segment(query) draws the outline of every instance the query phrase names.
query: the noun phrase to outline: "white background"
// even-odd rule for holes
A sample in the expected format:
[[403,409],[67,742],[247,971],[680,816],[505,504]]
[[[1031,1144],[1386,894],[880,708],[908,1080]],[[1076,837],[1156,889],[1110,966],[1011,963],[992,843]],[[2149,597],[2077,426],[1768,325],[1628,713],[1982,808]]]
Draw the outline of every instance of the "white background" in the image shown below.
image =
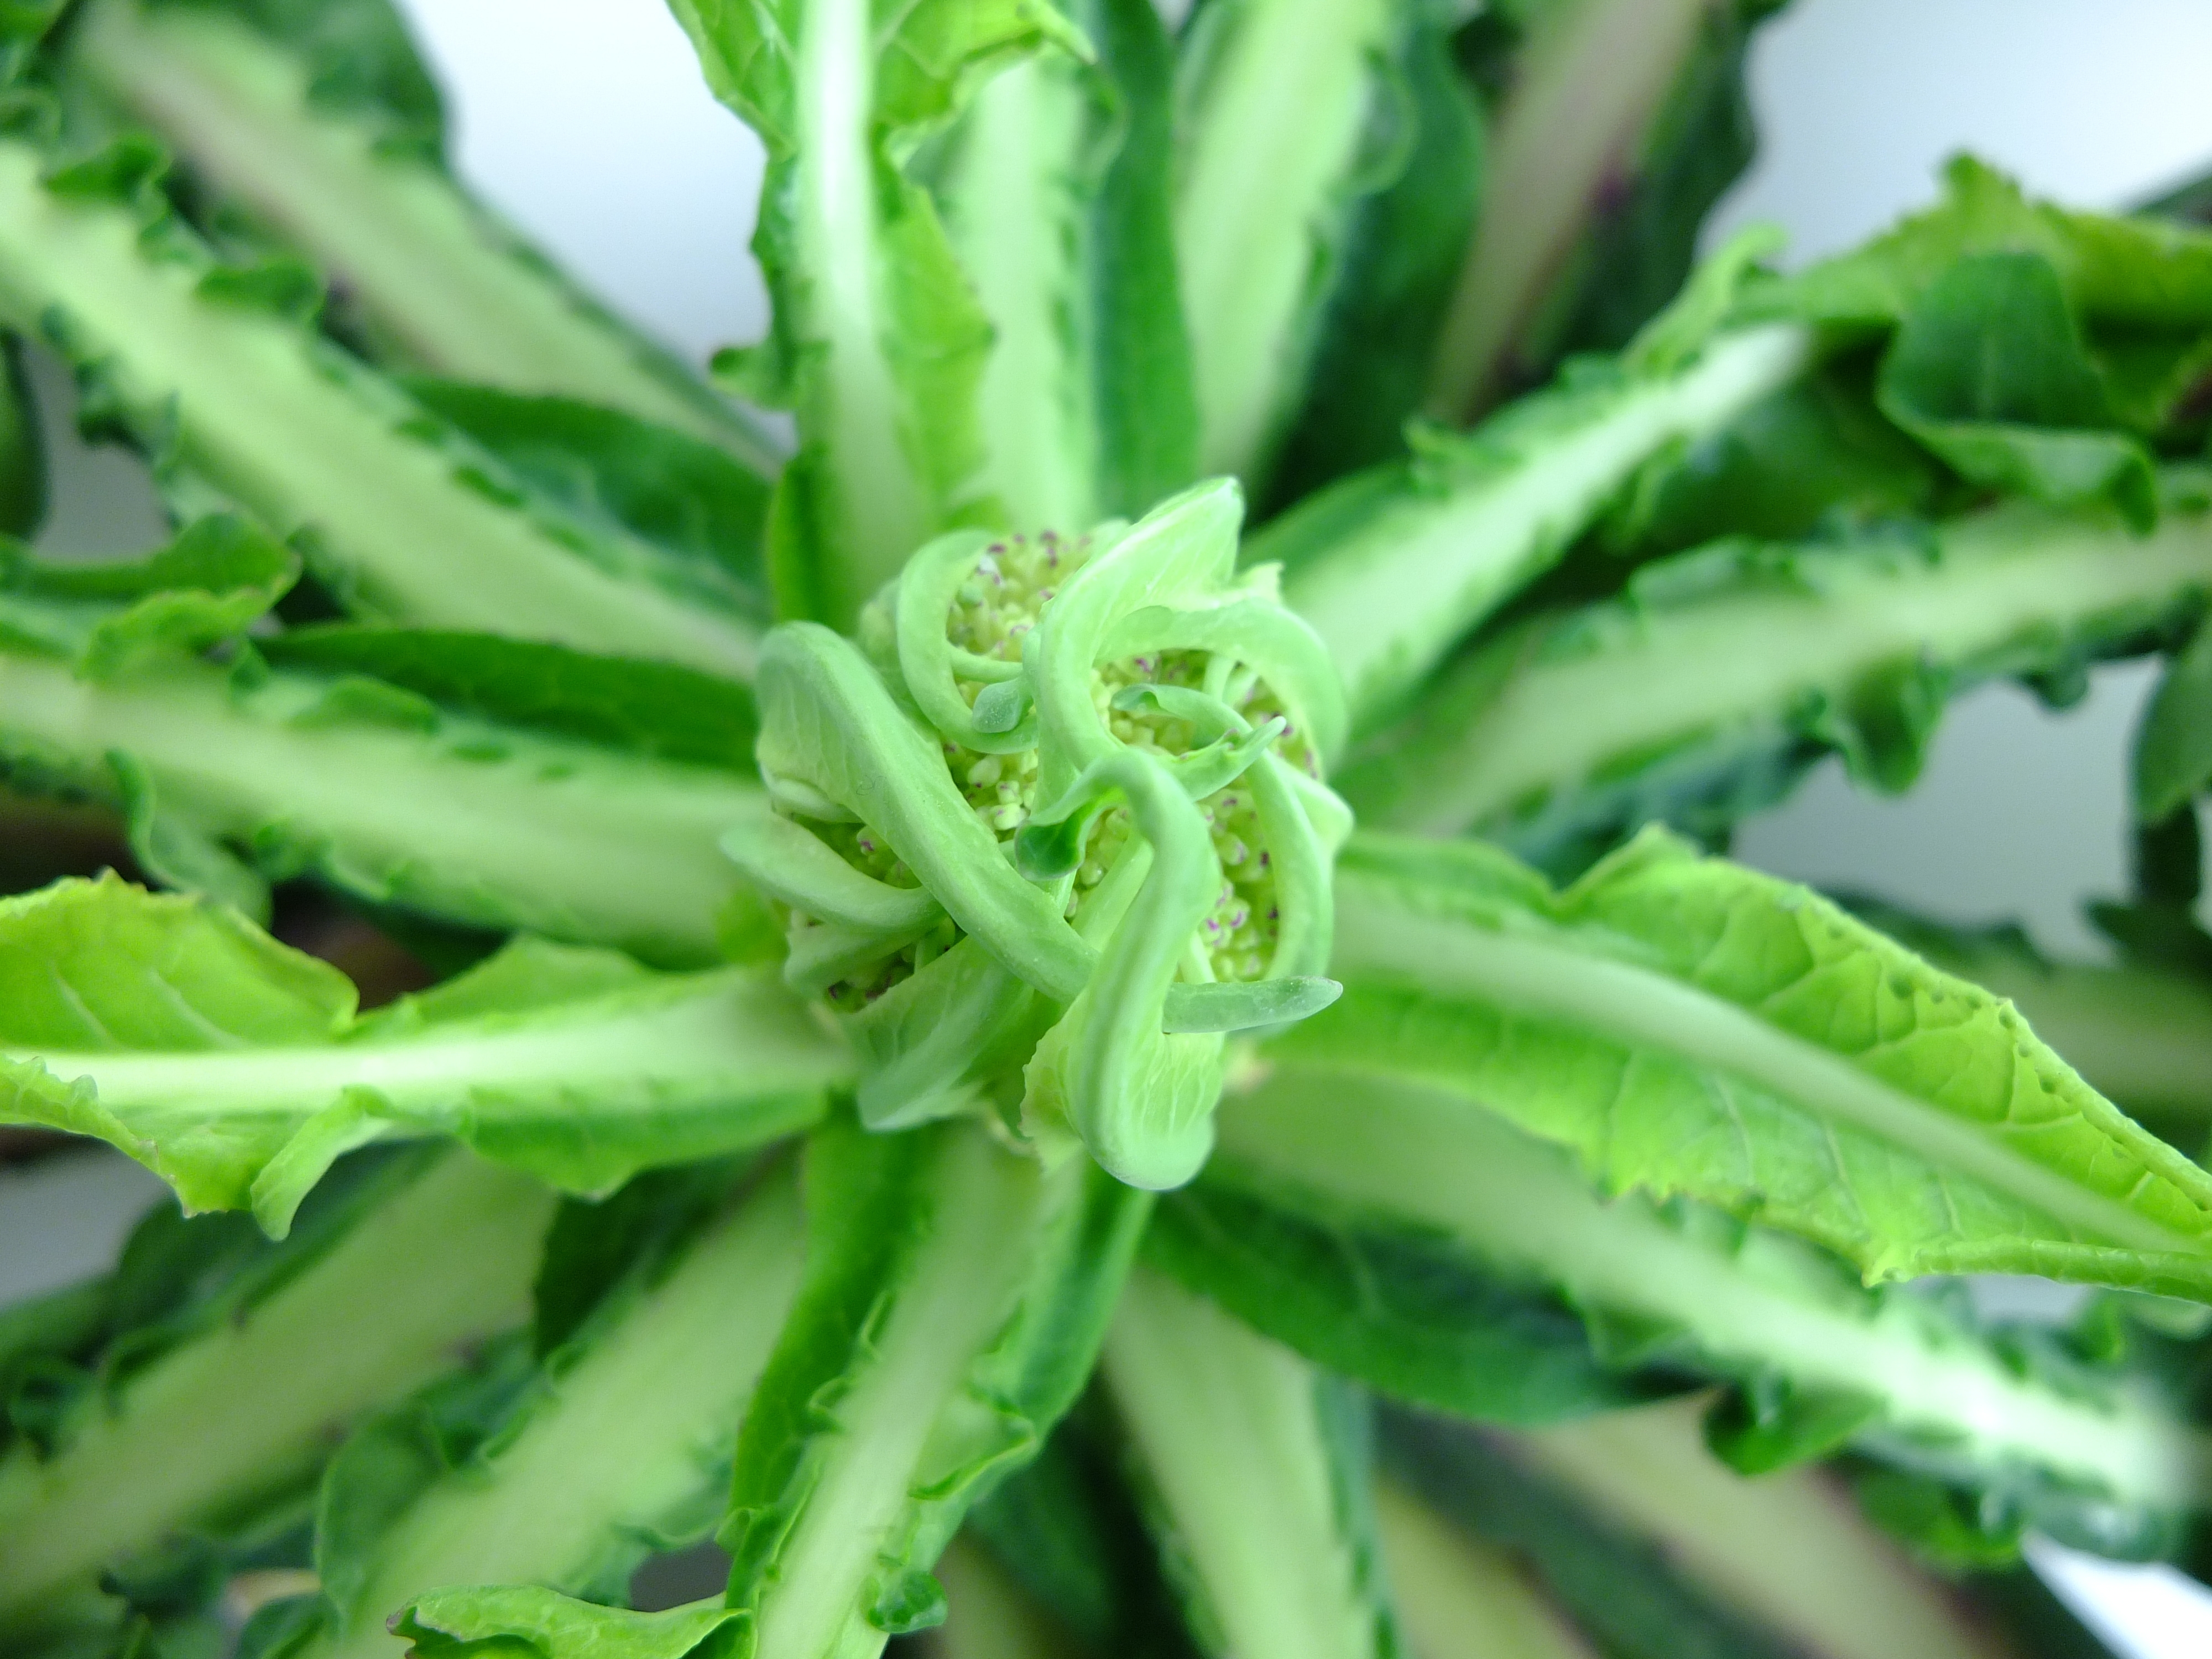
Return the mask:
[[[2040,191],[2088,205],[2120,205],[2212,164],[2212,4],[2190,0],[1802,0],[1756,46],[1752,88],[1765,142],[1761,161],[1723,207],[1719,230],[1759,217],[1782,223],[1799,258],[1845,246],[1929,196],[1935,168],[1954,149],[1971,148]],[[761,169],[757,146],[705,94],[683,39],[658,0],[402,0],[447,84],[460,170],[511,217],[623,309],[692,359],[760,331],[765,297],[745,245]],[[1929,774],[1905,800],[1875,802],[1850,792],[1832,765],[1741,836],[1741,856],[1791,875],[1877,891],[1961,921],[2022,917],[2047,945],[2083,952],[2098,947],[2078,916],[2082,896],[2120,891],[2124,881],[2122,789],[2127,735],[2148,682],[2139,667],[2106,671],[2083,708],[2054,720],[2012,688],[1985,690],[1954,708],[1938,738]],[[0,1178],[0,1301],[59,1283],[100,1265],[151,1187],[133,1165],[87,1155]],[[2116,1570],[2045,1552],[2043,1564],[2146,1659],[2202,1659],[2212,1651],[2212,1599],[2167,1575]],[[126,466],[100,470],[111,494],[64,514],[50,541],[118,552],[144,519],[147,498]]]

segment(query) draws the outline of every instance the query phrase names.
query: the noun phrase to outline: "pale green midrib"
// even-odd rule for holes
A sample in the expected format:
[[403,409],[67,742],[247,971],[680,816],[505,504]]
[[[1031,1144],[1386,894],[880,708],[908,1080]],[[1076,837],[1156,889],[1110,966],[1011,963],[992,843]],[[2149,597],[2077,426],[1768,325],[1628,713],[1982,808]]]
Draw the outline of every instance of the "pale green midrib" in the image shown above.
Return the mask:
[[805,334],[823,349],[817,393],[800,404],[803,441],[824,444],[838,514],[830,532],[840,568],[826,572],[846,622],[920,544],[928,526],[928,505],[898,430],[904,399],[885,350],[890,336],[871,141],[876,44],[869,0],[818,0],[802,13],[798,44],[799,270],[788,277],[805,295]]
[[1322,296],[1308,292],[1317,246],[1335,233],[1368,118],[1376,58],[1387,51],[1395,19],[1393,0],[1244,0],[1186,138],[1172,226],[1191,343],[1201,472],[1249,475],[1302,392],[1312,307]]
[[[2212,1452],[2203,1437],[2123,1395],[2111,1413],[2014,1376],[1985,1347],[1943,1352],[1915,1328],[1914,1310],[1901,1302],[1869,1307],[1846,1289],[1847,1305],[1816,1306],[1808,1293],[1762,1282],[1744,1258],[1759,1247],[1757,1236],[1734,1258],[1673,1231],[1632,1199],[1603,1203],[1556,1157],[1466,1101],[1397,1083],[1380,1099],[1350,1079],[1331,1110],[1352,1099],[1367,1114],[1362,1135],[1346,1139],[1335,1123],[1269,1126],[1264,1101],[1222,1112],[1224,1168],[1248,1167],[1391,1218],[1443,1228],[1482,1259],[1567,1288],[1584,1307],[1679,1323],[1719,1364],[1774,1370],[1803,1385],[1878,1395],[1891,1426],[2088,1478],[2130,1499],[2170,1505],[2205,1501]],[[1395,1133],[1386,1115],[1413,1107],[1436,1121]]]
[[757,1612],[758,1652],[795,1659],[848,1659],[879,1651],[887,1638],[866,1623],[861,1589],[883,1565],[878,1550],[915,1498],[911,1487],[941,1410],[960,1389],[964,1375],[1002,1325],[1027,1263],[1030,1218],[1039,1213],[1042,1182],[1021,1161],[1000,1152],[978,1128],[946,1134],[927,1236],[904,1266],[891,1308],[866,1352],[866,1369],[836,1405],[840,1431],[827,1443],[825,1468],[788,1538]]
[[247,26],[213,12],[145,9],[133,0],[91,6],[72,38],[72,64],[178,144],[194,167],[303,243],[423,368],[456,379],[579,398],[622,409],[719,445],[766,477],[780,465],[774,450],[736,416],[719,414],[705,387],[689,396],[647,365],[645,347],[592,315],[560,284],[511,252],[511,243],[449,179],[421,160],[378,152],[372,125],[311,106],[303,65]]
[[[527,927],[582,942],[655,942],[714,960],[714,913],[740,884],[716,844],[724,829],[759,810],[760,791],[734,775],[645,762],[535,738],[516,743],[517,758],[497,763],[445,754],[440,737],[362,726],[299,728],[233,700],[220,671],[196,666],[100,685],[80,682],[58,661],[0,655],[0,751],[30,741],[96,777],[109,750],[126,750],[150,769],[161,799],[217,834],[244,841],[272,823],[329,838],[332,873],[401,867],[416,884],[410,896],[464,920]],[[281,675],[258,696],[270,700],[291,684]],[[545,777],[542,769],[556,763],[574,767],[567,777]]]
[[140,416],[173,408],[179,450],[195,469],[286,536],[303,528],[357,586],[359,603],[379,618],[540,638],[587,649],[664,659],[749,677],[760,642],[751,624],[659,586],[652,574],[670,565],[665,555],[629,539],[600,538],[596,544],[626,569],[616,575],[550,536],[523,510],[500,504],[456,478],[454,459],[397,430],[411,410],[394,391],[386,409],[371,406],[366,371],[317,361],[317,346],[294,324],[246,306],[211,304],[196,295],[197,266],[150,261],[139,248],[136,216],[114,204],[65,202],[43,189],[39,152],[14,142],[0,143],[0,306],[15,325],[36,332],[55,314],[77,332],[70,350],[94,356]]
[[1656,1049],[1752,1082],[1815,1116],[1851,1125],[1929,1162],[1939,1172],[1964,1176],[2083,1233],[2138,1250],[2206,1255],[2203,1238],[2171,1229],[2019,1153],[1983,1127],[1951,1116],[1854,1066],[1849,1060],[1773,1027],[1750,1012],[1659,973],[1529,933],[1493,933],[1412,913],[1371,890],[1363,903],[1358,880],[1340,875],[1334,969],[1349,976],[1365,972],[1412,975],[1431,994],[1467,996],[1524,1014],[1562,1019],[1632,1047]]
[[1632,384],[1575,431],[1546,437],[1506,469],[1458,489],[1392,502],[1378,520],[1364,526],[1344,544],[1287,573],[1284,597],[1322,635],[1345,678],[1355,726],[1370,722],[1440,662],[1451,646],[1515,587],[1558,556],[1634,471],[1668,442],[1717,431],[1755,402],[1799,376],[1812,360],[1812,337],[1796,326],[1776,324],[1717,337],[1690,367],[1668,378]]
[[122,1053],[0,1049],[0,1060],[39,1061],[58,1079],[89,1079],[101,1103],[139,1125],[292,1113],[326,1103],[347,1088],[374,1089],[402,1113],[490,1091],[499,1116],[526,1099],[551,1104],[572,1094],[602,1103],[645,1091],[662,1096],[708,1094],[732,1100],[819,1087],[842,1080],[850,1068],[838,1048],[793,1004],[785,1029],[775,1029],[775,1008],[742,1006],[757,975],[733,969],[693,986],[610,1005],[579,1003],[495,1020],[456,1022],[388,1040],[227,1050]]
[[1098,518],[1097,441],[1089,403],[1090,366],[1082,348],[1085,274],[1079,266],[1076,190],[1088,99],[1076,70],[1042,55],[1000,70],[976,89],[964,122],[958,178],[945,204],[948,231],[995,333],[980,393],[988,461],[985,481],[1018,531],[1073,532]]
[[1143,1470],[1174,1528],[1174,1553],[1188,1562],[1206,1611],[1219,1625],[1227,1653],[1281,1659],[1373,1659],[1373,1619],[1358,1591],[1352,1547],[1340,1528],[1329,1455],[1316,1413],[1315,1373],[1295,1356],[1141,1267],[1133,1273],[1106,1340],[1102,1369],[1121,1419],[1141,1455]]
[[1437,339],[1427,405],[1432,417],[1456,423],[1497,380],[1501,357],[1539,310],[1544,283],[1556,276],[1599,211],[1607,173],[1617,174],[1632,141],[1646,131],[1694,46],[1706,8],[1699,0],[1580,0],[1547,16],[1498,116],[1485,182],[1486,213],[1470,248]]
[[1833,597],[1761,592],[1649,614],[1635,637],[1598,654],[1532,666],[1441,744],[1413,744],[1393,766],[1392,794],[1376,821],[1423,830],[1453,831],[1487,820],[1537,790],[1572,788],[1614,757],[1726,722],[1779,716],[1793,698],[1814,689],[1841,687],[1856,676],[1911,653],[1942,665],[1998,647],[2042,622],[2084,622],[2108,611],[2212,584],[2212,514],[2172,510],[2148,538],[2084,524],[2002,534],[1964,526],[1947,535],[1943,563],[1867,575],[1858,590]]
[[93,1415],[63,1453],[41,1465],[21,1447],[0,1462],[0,1627],[9,1624],[102,1565],[225,1502],[305,1474],[329,1448],[329,1430],[361,1411],[392,1400],[450,1366],[467,1346],[522,1320],[553,1197],[539,1182],[454,1152],[404,1191],[388,1196],[325,1255],[241,1319],[193,1339],[127,1384],[112,1413]]
[[481,1583],[538,1583],[574,1593],[608,1552],[627,1547],[694,1498],[726,1468],[739,1421],[796,1290],[803,1260],[804,1217],[789,1170],[781,1171],[690,1250],[679,1267],[623,1312],[550,1387],[522,1429],[484,1466],[467,1467],[446,1479],[413,1507],[377,1548],[377,1565],[350,1610],[347,1632],[313,1643],[294,1659],[389,1659],[394,1649],[383,1621],[416,1595]]

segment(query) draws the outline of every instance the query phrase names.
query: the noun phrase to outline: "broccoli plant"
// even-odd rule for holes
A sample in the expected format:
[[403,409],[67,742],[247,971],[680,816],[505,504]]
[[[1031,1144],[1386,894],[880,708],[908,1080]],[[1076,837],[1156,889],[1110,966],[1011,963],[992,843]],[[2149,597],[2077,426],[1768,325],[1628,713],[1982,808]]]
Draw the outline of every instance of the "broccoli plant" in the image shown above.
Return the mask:
[[[495,1655],[545,1659],[860,1659],[909,1638],[958,1658],[1133,1654],[1279,1659],[1743,1653],[1926,1659],[2094,1650],[2020,1563],[2023,1538],[2202,1566],[2212,1491],[2202,1344],[2212,1298],[2212,943],[2197,927],[2197,799],[2212,786],[2211,233],[2057,207],[1961,159],[1933,206],[1856,251],[1786,276],[1760,229],[1691,264],[1704,213],[1749,154],[1742,56],[1769,4],[1205,0],[1172,29],[1147,0],[671,0],[709,88],[768,151],[756,245],[774,301],[767,334],[695,374],[587,298],[447,170],[435,86],[385,0],[25,0],[0,21],[0,325],[9,331],[4,527],[33,535],[47,489],[21,352],[67,363],[86,432],[142,454],[174,520],[165,546],[88,562],[0,542],[0,1124],[106,1141],[174,1188],[108,1275],[0,1313],[0,1645],[27,1656]],[[2118,959],[2083,964],[1730,863],[1729,831],[1832,753],[1868,788],[1906,788],[1952,696],[2006,676],[2063,703],[2101,659],[2168,656],[2135,753],[2138,890],[2098,908]],[[1984,1318],[1963,1275],[2062,1280],[2085,1300],[2066,1324]],[[671,1606],[638,1567],[713,1539],[727,1589]]]

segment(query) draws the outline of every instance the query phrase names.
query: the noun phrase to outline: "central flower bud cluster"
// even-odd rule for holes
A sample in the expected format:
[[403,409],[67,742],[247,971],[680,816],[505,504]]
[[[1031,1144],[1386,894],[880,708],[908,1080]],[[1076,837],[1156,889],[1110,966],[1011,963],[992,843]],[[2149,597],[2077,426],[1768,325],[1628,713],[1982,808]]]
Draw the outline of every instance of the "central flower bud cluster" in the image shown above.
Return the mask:
[[923,548],[864,617],[857,643],[806,623],[776,629],[763,656],[761,763],[775,808],[724,843],[755,882],[790,911],[789,981],[827,996],[863,1054],[862,1115],[884,1128],[979,1105],[996,1106],[1018,1132],[1046,1146],[1073,1130],[1114,1173],[1140,1185],[1170,1186],[1194,1173],[1208,1149],[1227,1032],[1285,1023],[1327,1004],[1330,863],[1350,819],[1320,775],[1345,725],[1341,693],[1318,638],[1278,601],[1273,571],[1235,572],[1237,493],[1224,481],[1187,491],[1133,526],[1109,524],[1073,539],[956,532]]

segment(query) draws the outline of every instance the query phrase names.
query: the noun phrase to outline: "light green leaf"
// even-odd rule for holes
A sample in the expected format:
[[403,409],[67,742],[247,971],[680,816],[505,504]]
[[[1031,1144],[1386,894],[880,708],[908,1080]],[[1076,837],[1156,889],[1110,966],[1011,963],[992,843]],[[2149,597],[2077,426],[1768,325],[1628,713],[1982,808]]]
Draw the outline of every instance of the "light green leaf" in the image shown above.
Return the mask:
[[459,1436],[435,1422],[435,1402],[426,1399],[360,1433],[338,1453],[320,1489],[316,1564],[325,1596],[325,1643],[306,1650],[319,1659],[379,1638],[388,1618],[411,1601],[474,1584],[534,1584],[586,1597],[624,1600],[631,1572],[649,1552],[682,1548],[704,1539],[721,1512],[738,1424],[798,1286],[805,1230],[794,1174],[787,1164],[734,1201],[724,1171],[720,1208],[665,1248],[645,1253],[518,1393],[508,1391],[489,1419],[468,1425],[472,1446],[460,1457],[434,1455],[436,1447]]
[[549,1589],[514,1586],[437,1591],[416,1600],[394,1624],[395,1633],[413,1639],[412,1652],[426,1659],[444,1659],[444,1656],[492,1656],[496,1659],[678,1659],[723,1650],[717,1634],[743,1626],[738,1616],[718,1603],[702,1602],[648,1614],[574,1600]]
[[1284,1055],[1455,1091],[1574,1153],[1607,1190],[1689,1195],[1823,1243],[1876,1280],[1941,1272],[2022,1272],[2212,1299],[2212,1176],[2106,1102],[2041,1043],[2009,1006],[1936,969],[1803,889],[1712,859],[1652,830],[1562,891],[1493,848],[1384,840],[1356,841],[1340,870],[1336,970],[1349,989],[1340,1006],[1277,1040]]
[[[459,1152],[423,1152],[384,1168],[260,1264],[247,1294],[132,1364],[127,1335],[105,1364],[109,1382],[81,1400],[48,1457],[21,1440],[0,1455],[0,1639],[12,1651],[34,1651],[27,1634],[76,1607],[109,1564],[291,1492],[312,1479],[331,1449],[331,1431],[396,1400],[453,1366],[453,1357],[524,1322],[553,1197],[540,1182]],[[320,1003],[316,994],[275,1006],[265,991],[233,990],[228,1006],[237,1017],[258,1006],[258,1020],[297,1021]],[[191,1009],[140,997],[147,1018],[188,1020]],[[190,1283],[167,1286],[170,1309],[189,1298]],[[209,949],[185,939],[177,948],[204,963]]]
[[752,1146],[811,1122],[849,1066],[840,1047],[762,969],[659,976],[617,955],[521,939],[459,981],[357,1020],[352,988],[334,969],[278,945],[229,911],[185,897],[150,896],[111,876],[0,902],[0,982],[16,986],[0,1019],[0,1118],[99,1136],[161,1174],[191,1209],[251,1207],[266,1229],[281,1237],[301,1199],[339,1154],[374,1138],[446,1134],[569,1190],[607,1192],[638,1169]]
[[928,1571],[970,1504],[1034,1453],[1088,1376],[1149,1203],[1080,1158],[1052,1171],[1004,1152],[976,1125],[955,1121],[879,1137],[842,1123],[817,1131],[807,1151],[809,1263],[798,1304],[753,1401],[739,1442],[731,1519],[721,1537],[734,1558],[729,1604],[751,1622],[741,1652],[817,1659],[872,1655],[890,1635],[936,1623],[945,1603]]
[[1826,544],[1719,544],[1645,568],[1620,599],[1540,617],[1472,653],[1443,678],[1421,708],[1343,771],[1341,785],[1365,823],[1435,833],[1478,829],[1557,867],[1572,871],[1619,837],[1656,818],[1708,836],[1782,795],[1820,754],[1838,749],[1855,779],[1892,792],[1911,783],[1948,696],[1992,678],[2015,674],[2062,689],[2097,658],[2131,649],[2193,619],[2212,570],[2212,519],[2203,476],[2179,466],[2165,472],[2160,528],[2138,538],[2110,510],[2064,514],[2020,501],[1928,530],[1875,529]]
[[1467,434],[1419,434],[1414,458],[1351,476],[1305,499],[1251,539],[1245,558],[1284,563],[1285,601],[1320,632],[1343,676],[1356,729],[1370,729],[1399,712],[1460,639],[1520,588],[1554,564],[1641,466],[1668,446],[1717,431],[1810,367],[1811,337],[1793,326],[1769,326],[1721,333],[1682,366],[1640,375],[1618,364],[1582,365],[1547,392],[1521,401]]
[[[250,899],[234,871],[204,859],[210,847],[225,847],[271,879],[313,873],[363,898],[465,924],[620,946],[656,962],[693,966],[719,959],[718,915],[748,896],[715,844],[721,833],[757,810],[762,794],[749,770],[685,763],[741,736],[750,721],[743,689],[665,675],[657,666],[586,658],[550,647],[450,639],[434,661],[421,636],[317,633],[279,651],[337,672],[236,671],[182,659],[144,665],[115,681],[88,682],[48,655],[0,650],[0,769],[25,791],[152,803],[155,865],[172,877]],[[411,680],[453,702],[443,708],[404,689]],[[354,665],[397,676],[399,685],[346,672]]]
[[2138,1557],[2172,1548],[2190,1514],[2212,1507],[2212,1445],[2150,1364],[2091,1363],[2047,1332],[1984,1333],[1951,1302],[1917,1287],[1862,1288],[1832,1257],[1771,1230],[1744,1227],[1703,1206],[1602,1195],[1556,1150],[1526,1136],[1486,1107],[1432,1084],[1302,1065],[1282,1066],[1261,1089],[1224,1103],[1221,1148],[1204,1182],[1349,1236],[1420,1243],[1430,1272],[1562,1293],[1583,1316],[1599,1357],[1612,1365],[1732,1382],[1715,1417],[1742,1466],[1766,1468],[1850,1447],[1861,1454],[1923,1473],[2083,1547]]
[[1107,1339],[1101,1371],[1193,1630],[1209,1654],[1266,1654],[1285,1659],[1384,1659],[1397,1650],[1377,1572],[1364,1444],[1364,1403],[1346,1388],[1171,1282],[1141,1270],[1131,1279]]
[[20,136],[0,143],[0,318],[45,338],[85,373],[87,424],[131,438],[179,502],[235,502],[293,546],[351,612],[366,620],[499,632],[741,674],[750,670],[757,634],[739,588],[634,536],[601,532],[530,492],[489,454],[416,404],[398,387],[240,287],[171,212],[158,182],[167,160],[150,140],[134,135],[67,167]]
[[[1201,471],[1241,475],[1258,484],[1301,401],[1348,220],[1358,199],[1389,180],[1365,153],[1370,127],[1387,121],[1394,93],[1390,62],[1415,12],[1404,0],[1211,0],[1194,15],[1184,47],[1178,96],[1183,112],[1175,215],[1176,261],[1191,339]],[[1267,157],[1267,188],[1253,189],[1253,156]]]
[[64,67],[175,145],[198,184],[303,252],[340,289],[339,314],[384,357],[434,374],[617,408],[720,446],[764,476],[774,474],[781,452],[754,422],[726,404],[664,349],[611,316],[460,186],[444,167],[437,91],[392,7],[214,7],[106,0],[83,8],[70,33]]
[[745,356],[740,372],[752,390],[798,412],[802,451],[785,476],[771,529],[771,562],[784,611],[849,626],[867,599],[929,535],[985,509],[975,488],[985,443],[976,400],[992,329],[950,245],[931,193],[907,173],[915,141],[957,114],[983,74],[1048,46],[1086,58],[1090,51],[1048,0],[932,0],[898,8],[862,0],[778,0],[757,6],[724,0],[671,0],[701,58],[709,87],[760,135],[770,155],[756,247],[775,301],[769,339]]

